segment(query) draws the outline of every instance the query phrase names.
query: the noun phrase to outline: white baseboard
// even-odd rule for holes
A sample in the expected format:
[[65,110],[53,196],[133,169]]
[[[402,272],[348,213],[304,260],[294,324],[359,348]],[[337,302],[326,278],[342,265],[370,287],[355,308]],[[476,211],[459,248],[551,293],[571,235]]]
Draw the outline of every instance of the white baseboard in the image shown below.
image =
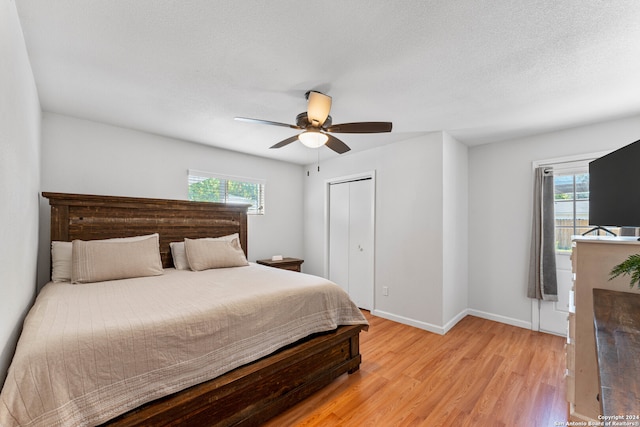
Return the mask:
[[446,333],[450,330],[461,320],[469,314],[469,310],[468,309],[464,309],[459,313],[452,319],[444,325],[444,333]]
[[528,322],[504,316],[471,309],[466,309],[457,314],[457,315],[443,326],[440,326],[383,311],[375,309],[371,311],[372,315],[422,329],[436,334],[443,335],[453,328],[456,324],[466,316],[470,315],[526,329],[531,329],[531,322]]
[[457,315],[443,326],[436,325],[426,322],[420,321],[402,316],[397,315],[379,310],[373,310],[371,313],[376,316],[380,317],[400,323],[415,327],[441,335],[443,335],[468,314],[468,310],[464,310]]
[[443,327],[431,324],[426,322],[420,321],[402,316],[397,315],[379,310],[374,310],[370,313],[375,316],[380,317],[400,323],[415,327],[431,332],[441,335],[444,335],[445,331]]
[[532,326],[531,322],[524,321],[504,316],[472,309],[467,309],[467,314],[485,319],[494,321],[522,328],[531,330]]

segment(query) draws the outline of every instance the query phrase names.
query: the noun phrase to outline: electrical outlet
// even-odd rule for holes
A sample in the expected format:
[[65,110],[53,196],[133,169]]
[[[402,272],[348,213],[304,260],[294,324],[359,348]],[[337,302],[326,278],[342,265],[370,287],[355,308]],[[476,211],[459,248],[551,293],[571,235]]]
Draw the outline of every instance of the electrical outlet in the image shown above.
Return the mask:
[[385,285],[382,289],[383,293],[383,296],[388,296],[389,294],[389,288],[386,286]]

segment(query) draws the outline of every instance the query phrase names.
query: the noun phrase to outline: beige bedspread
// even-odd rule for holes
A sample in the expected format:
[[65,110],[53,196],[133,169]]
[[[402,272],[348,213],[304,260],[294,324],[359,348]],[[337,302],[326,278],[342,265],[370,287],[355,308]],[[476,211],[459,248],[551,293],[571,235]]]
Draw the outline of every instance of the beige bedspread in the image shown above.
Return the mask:
[[169,269],[161,276],[76,285],[65,283],[49,283],[42,290],[28,316],[0,397],[0,426],[78,426],[99,424],[144,403],[215,377],[273,352],[312,333],[335,329],[339,325],[366,324],[366,320],[341,288],[323,278],[251,264],[250,266],[193,272]]

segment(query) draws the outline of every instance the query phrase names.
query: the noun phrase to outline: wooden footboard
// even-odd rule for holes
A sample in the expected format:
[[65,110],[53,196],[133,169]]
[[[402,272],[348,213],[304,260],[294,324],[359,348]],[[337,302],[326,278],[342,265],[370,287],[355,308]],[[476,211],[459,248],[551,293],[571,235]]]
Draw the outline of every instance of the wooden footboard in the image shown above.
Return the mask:
[[104,425],[121,427],[129,426],[255,426],[284,411],[324,387],[340,375],[357,371],[361,361],[359,350],[359,334],[363,326],[341,326],[335,331],[316,335],[255,362],[236,369],[220,377],[150,403],[110,421]]

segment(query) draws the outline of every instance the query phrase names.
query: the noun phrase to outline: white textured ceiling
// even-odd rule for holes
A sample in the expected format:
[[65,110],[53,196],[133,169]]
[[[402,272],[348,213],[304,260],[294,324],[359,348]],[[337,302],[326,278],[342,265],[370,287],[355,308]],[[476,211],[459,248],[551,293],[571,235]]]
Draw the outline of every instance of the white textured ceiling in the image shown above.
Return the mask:
[[[378,1],[364,0],[311,2],[288,0],[259,1],[165,0],[16,0],[28,50],[43,110],[50,111],[300,164],[313,163],[319,154],[296,143],[277,150],[269,150],[270,145],[295,134],[296,130],[233,121],[235,115],[295,124],[295,116],[306,109],[305,92],[313,88],[333,96],[332,122],[393,121],[394,128],[391,134],[363,135],[335,134],[355,151],[393,142],[431,131],[443,130],[470,146],[640,113],[640,0],[466,0]],[[338,156],[324,146],[319,150],[322,159]]]

